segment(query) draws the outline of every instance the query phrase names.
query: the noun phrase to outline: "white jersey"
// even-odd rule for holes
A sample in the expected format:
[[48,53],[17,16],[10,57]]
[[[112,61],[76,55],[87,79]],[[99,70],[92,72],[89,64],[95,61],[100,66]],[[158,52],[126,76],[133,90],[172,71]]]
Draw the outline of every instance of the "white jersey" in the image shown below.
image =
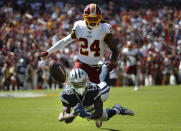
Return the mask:
[[138,51],[137,48],[130,49],[130,50],[127,48],[123,48],[122,53],[123,51],[124,56],[125,54],[127,58],[126,65],[128,66],[132,66],[136,64],[136,60],[135,55],[136,55]]
[[89,65],[96,65],[98,62],[99,61],[103,59],[104,53],[104,48],[105,46],[104,39],[107,33],[111,33],[111,25],[110,25],[106,23],[100,23],[98,27],[92,30],[86,27],[85,21],[81,20],[74,23],[73,31],[74,29],[76,32],[76,36],[80,43],[80,46],[78,55],[78,59],[82,62]]

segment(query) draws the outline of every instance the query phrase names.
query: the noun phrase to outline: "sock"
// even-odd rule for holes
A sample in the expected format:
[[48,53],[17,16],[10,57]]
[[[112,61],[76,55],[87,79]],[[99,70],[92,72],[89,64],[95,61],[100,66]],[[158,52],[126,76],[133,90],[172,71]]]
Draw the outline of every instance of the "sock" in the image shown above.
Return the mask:
[[108,116],[108,120],[109,119],[115,115],[117,114],[116,110],[107,108],[106,111]]
[[114,108],[112,109],[116,111],[116,114],[120,114],[120,109]]

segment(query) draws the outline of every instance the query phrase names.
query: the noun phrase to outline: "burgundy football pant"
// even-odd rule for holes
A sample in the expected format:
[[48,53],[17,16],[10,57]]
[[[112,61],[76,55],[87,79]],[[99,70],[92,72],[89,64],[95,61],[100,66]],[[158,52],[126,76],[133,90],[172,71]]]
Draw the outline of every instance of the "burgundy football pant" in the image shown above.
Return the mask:
[[73,69],[76,68],[80,68],[84,70],[88,75],[90,83],[91,82],[98,84],[100,83],[99,76],[101,72],[101,69],[102,68],[98,67],[98,65],[91,65],[91,66],[87,64],[83,63],[78,60],[77,60],[73,68]]

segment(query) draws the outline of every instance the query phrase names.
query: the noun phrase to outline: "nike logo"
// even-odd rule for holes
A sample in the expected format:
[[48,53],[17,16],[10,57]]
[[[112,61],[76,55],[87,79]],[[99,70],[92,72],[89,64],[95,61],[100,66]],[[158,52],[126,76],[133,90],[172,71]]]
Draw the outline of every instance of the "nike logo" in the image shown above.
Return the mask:
[[91,36],[85,36],[88,37],[93,37]]

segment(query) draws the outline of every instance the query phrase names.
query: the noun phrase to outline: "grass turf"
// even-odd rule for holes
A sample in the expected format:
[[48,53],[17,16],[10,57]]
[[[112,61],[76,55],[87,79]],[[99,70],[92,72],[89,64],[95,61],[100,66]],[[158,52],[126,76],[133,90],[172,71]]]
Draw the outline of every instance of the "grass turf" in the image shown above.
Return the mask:
[[[102,128],[98,129],[95,125],[95,121],[88,121],[85,119],[80,118],[76,118],[71,124],[66,124],[57,120],[58,115],[61,110],[61,103],[59,99],[59,91],[30,91],[36,93],[44,93],[49,95],[44,97],[28,98],[0,98],[0,131],[93,131],[91,130],[98,131],[108,130],[113,131],[181,131],[181,86],[155,86],[153,87],[143,87],[137,92],[133,91],[133,87],[121,88],[111,88],[110,93],[108,100],[104,104],[104,108],[111,108],[115,103],[119,103],[126,107],[131,109],[135,112],[135,116],[123,116],[119,115],[115,116],[108,121],[104,122]],[[20,91],[23,92],[29,92],[27,91]],[[0,92],[1,93],[5,92]]]

